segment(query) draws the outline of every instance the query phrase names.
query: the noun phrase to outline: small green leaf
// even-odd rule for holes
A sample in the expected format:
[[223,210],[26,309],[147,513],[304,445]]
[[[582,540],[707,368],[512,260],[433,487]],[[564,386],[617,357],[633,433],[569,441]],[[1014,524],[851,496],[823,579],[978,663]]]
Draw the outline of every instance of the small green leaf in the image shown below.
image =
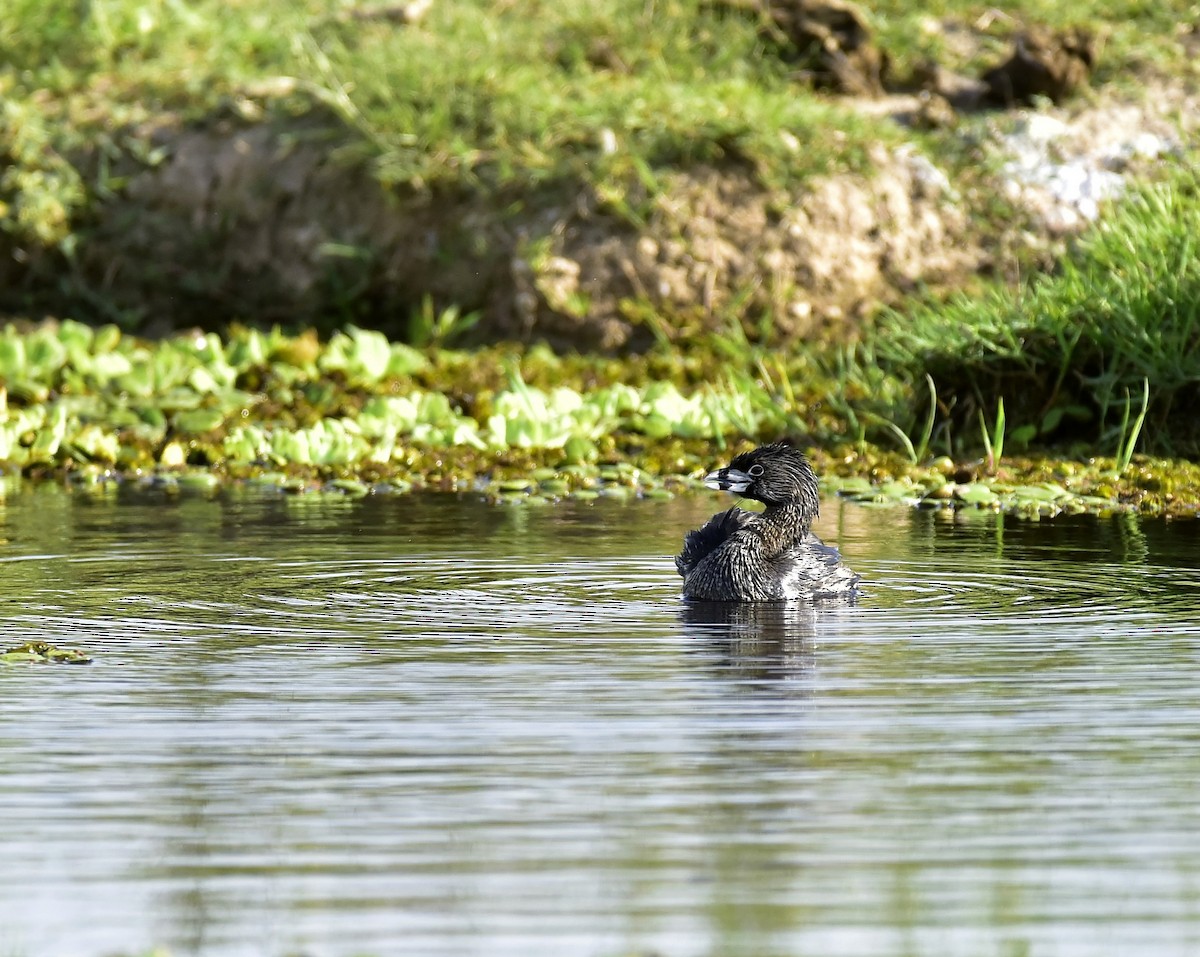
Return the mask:
[[202,471],[190,471],[177,476],[177,483],[182,488],[193,491],[207,491],[217,488],[220,483],[219,479],[210,472]]
[[194,434],[208,432],[218,428],[224,423],[225,415],[217,409],[194,409],[196,410],[178,412],[174,415],[172,422],[176,430],[183,433]]
[[348,479],[336,479],[329,483],[329,487],[349,496],[353,498],[359,498],[367,496],[370,491],[370,487],[364,483],[359,481]]
[[990,505],[999,501],[998,497],[991,488],[980,483],[974,483],[962,486],[956,490],[956,497],[964,503],[979,506]]

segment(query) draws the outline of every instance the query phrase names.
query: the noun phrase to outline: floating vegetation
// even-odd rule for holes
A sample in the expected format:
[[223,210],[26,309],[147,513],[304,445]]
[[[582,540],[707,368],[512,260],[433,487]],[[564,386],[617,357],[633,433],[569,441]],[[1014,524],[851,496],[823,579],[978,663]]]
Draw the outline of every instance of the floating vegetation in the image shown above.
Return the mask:
[[925,425],[901,455],[879,451],[862,438],[848,444],[855,423],[832,409],[835,383],[814,376],[807,356],[683,357],[644,357],[627,362],[555,355],[539,348],[518,353],[500,348],[473,353],[412,349],[371,331],[349,328],[322,344],[315,335],[235,328],[226,339],[201,333],[152,343],[123,334],[114,327],[93,328],[67,321],[21,330],[10,324],[0,335],[0,470],[33,478],[60,478],[79,494],[104,495],[118,484],[172,496],[217,495],[230,480],[290,496],[319,496],[348,502],[369,495],[425,490],[476,494],[501,505],[535,505],[567,499],[667,498],[697,488],[714,459],[766,437],[805,435],[829,489],[862,502],[944,508],[997,509],[1038,518],[1068,511],[1127,509],[1176,515],[1195,514],[1200,495],[1196,467],[1133,454],[1150,394],[1144,384],[1140,405],[1128,399],[1118,457],[1080,464],[1008,458],[1002,404],[983,432],[989,454],[976,465],[927,458],[938,397],[931,381]]
[[38,641],[31,641],[0,651],[0,663],[11,664],[88,664],[92,662],[92,658],[82,651],[77,649],[58,648],[46,642]]
[[1197,517],[1200,500],[1200,465],[1138,456],[1122,468],[1120,462],[1109,458],[1093,459],[1086,463],[1032,458],[1005,460],[1003,467],[994,473],[986,459],[971,466],[957,465],[946,457],[924,467],[911,466],[892,454],[856,461],[852,467],[869,466],[875,481],[859,475],[828,475],[823,481],[823,490],[869,505],[902,505],[938,509],[977,509],[999,511],[1035,520],[1062,514],[1107,514],[1124,510],[1176,518]]
[[[431,365],[422,353],[369,331],[352,328],[321,345],[313,337],[240,329],[226,343],[212,333],[150,344],[122,334],[114,327],[94,329],[68,320],[22,333],[10,324],[0,336],[0,414],[0,462],[22,469],[71,470],[86,465],[114,468],[126,473],[201,466],[237,474],[249,468],[383,469],[411,465],[419,450],[466,449],[495,454],[513,450],[560,450],[569,462],[596,461],[601,441],[614,434],[637,435],[649,440],[691,439],[724,444],[726,437],[783,428],[788,419],[763,388],[729,381],[684,394],[673,382],[654,381],[642,387],[616,382],[583,392],[564,386],[544,389],[528,384],[515,363],[508,368],[505,386],[453,399],[451,393],[421,388],[415,377]],[[185,471],[179,483],[203,486],[209,479]]]

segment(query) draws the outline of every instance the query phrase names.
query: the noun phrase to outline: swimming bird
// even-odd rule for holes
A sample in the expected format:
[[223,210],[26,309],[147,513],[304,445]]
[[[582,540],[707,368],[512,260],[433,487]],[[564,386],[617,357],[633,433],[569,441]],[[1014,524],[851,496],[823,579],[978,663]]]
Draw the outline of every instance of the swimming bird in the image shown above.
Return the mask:
[[810,529],[819,512],[818,480],[806,457],[787,442],[776,442],[736,456],[728,466],[707,474],[705,485],[764,503],[767,509],[759,514],[735,507],[713,516],[704,526],[687,534],[681,552],[674,561],[684,579],[683,593],[686,598],[715,601],[770,601],[854,596],[860,576],[843,564],[837,549],[822,542]]

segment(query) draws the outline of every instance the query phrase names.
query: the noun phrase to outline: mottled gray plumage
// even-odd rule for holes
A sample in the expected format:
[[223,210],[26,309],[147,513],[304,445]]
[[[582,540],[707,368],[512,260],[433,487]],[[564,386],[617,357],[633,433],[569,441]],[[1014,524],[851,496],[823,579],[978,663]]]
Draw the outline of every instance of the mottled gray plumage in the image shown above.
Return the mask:
[[837,549],[825,544],[810,529],[819,512],[818,480],[804,455],[786,443],[773,443],[736,457],[728,466],[708,474],[705,484],[765,503],[767,507],[760,515],[736,507],[713,516],[702,528],[689,532],[675,564],[684,579],[683,594],[688,598],[722,601],[763,601],[850,596],[861,577],[842,564]]

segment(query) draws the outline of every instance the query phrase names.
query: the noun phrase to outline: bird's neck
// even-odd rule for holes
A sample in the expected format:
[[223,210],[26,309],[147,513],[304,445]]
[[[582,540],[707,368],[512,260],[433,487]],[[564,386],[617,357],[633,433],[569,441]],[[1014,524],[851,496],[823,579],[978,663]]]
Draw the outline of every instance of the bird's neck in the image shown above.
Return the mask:
[[768,506],[761,516],[760,529],[766,549],[769,553],[775,553],[788,547],[805,536],[809,532],[812,522],[811,513],[800,499],[793,499],[786,502]]

